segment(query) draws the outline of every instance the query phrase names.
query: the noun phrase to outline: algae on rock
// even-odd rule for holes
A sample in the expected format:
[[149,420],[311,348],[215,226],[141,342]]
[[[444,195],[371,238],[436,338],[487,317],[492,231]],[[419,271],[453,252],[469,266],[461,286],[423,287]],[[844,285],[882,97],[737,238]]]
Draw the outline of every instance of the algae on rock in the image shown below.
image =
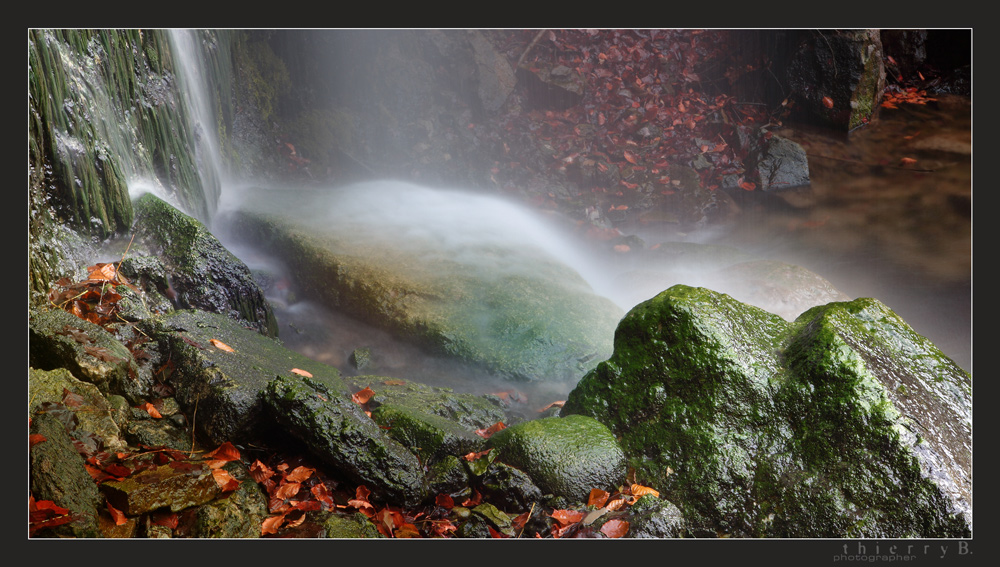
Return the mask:
[[862,299],[819,306],[804,313],[793,323],[710,290],[677,285],[630,310],[615,332],[615,354],[582,379],[568,397],[561,415],[582,414],[596,417],[618,435],[631,466],[680,508],[694,530],[751,537],[968,537],[971,533],[971,377],[876,299]]

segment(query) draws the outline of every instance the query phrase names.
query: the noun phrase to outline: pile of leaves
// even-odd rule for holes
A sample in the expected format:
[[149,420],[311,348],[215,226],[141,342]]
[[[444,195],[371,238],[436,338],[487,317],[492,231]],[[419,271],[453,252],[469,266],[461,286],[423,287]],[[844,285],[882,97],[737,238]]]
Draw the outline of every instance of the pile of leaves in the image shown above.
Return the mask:
[[88,277],[76,283],[65,277],[56,282],[48,297],[52,304],[77,316],[105,328],[120,321],[118,314],[118,303],[123,297],[114,290],[118,285],[125,285],[138,292],[137,288],[121,275],[114,263],[98,263],[87,268]]

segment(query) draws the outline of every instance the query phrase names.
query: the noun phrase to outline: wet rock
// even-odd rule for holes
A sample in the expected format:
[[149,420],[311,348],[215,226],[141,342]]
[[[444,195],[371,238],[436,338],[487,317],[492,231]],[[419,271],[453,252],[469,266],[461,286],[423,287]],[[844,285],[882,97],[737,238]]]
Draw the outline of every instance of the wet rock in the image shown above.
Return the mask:
[[197,220],[188,216],[148,192],[135,201],[135,240],[131,254],[137,258],[153,256],[160,259],[159,263],[137,261],[123,262],[123,272],[130,277],[149,283],[155,291],[172,298],[175,307],[182,309],[195,308],[222,314],[244,323],[265,335],[276,337],[278,333],[275,317],[248,267],[230,252]]
[[533,503],[540,502],[543,496],[542,492],[527,474],[518,469],[500,462],[494,462],[479,479],[482,489],[482,493],[487,500],[508,510],[529,509]]
[[525,422],[511,426],[491,436],[486,445],[498,452],[497,459],[525,472],[539,488],[548,493],[575,501],[585,501],[593,488],[608,490],[617,486],[625,477],[625,462],[623,453],[611,432],[599,422],[582,414],[567,417],[547,418]]
[[168,508],[174,512],[209,502],[222,492],[213,475],[212,469],[203,463],[193,463],[188,466],[181,468],[164,465],[134,473],[121,481],[108,480],[101,483],[100,490],[114,507],[128,516],[138,516],[160,508]]
[[629,526],[628,537],[640,539],[651,538],[675,538],[684,537],[689,533],[689,529],[679,508],[671,502],[649,495],[640,498],[629,507],[627,519]]
[[[263,418],[262,392],[268,383],[277,377],[293,375],[292,368],[310,372],[315,380],[340,393],[349,393],[337,369],[314,361],[285,348],[278,342],[242,326],[227,316],[201,311],[181,310],[140,323],[143,331],[155,339],[164,352],[170,352],[173,366],[168,382],[176,389],[175,398],[187,416],[197,414],[195,425],[205,441],[216,445],[229,441],[235,443],[252,438],[270,427],[271,423]],[[214,345],[212,340],[234,349],[231,353]]]
[[849,131],[866,123],[877,113],[885,85],[882,45],[878,30],[831,30],[818,32],[802,44],[793,57],[788,70],[789,83],[804,112],[819,121],[844,131]]
[[338,539],[371,538],[380,538],[384,537],[370,520],[364,515],[359,512],[348,516],[337,514],[330,515],[323,524],[324,533],[324,537]]
[[222,467],[241,483],[237,489],[196,508],[187,528],[183,533],[175,534],[175,537],[216,538],[255,538],[261,536],[261,524],[269,515],[267,497],[261,487],[253,480],[244,464],[238,461],[233,461]]
[[772,135],[766,138],[764,146],[757,155],[751,155],[748,159],[746,165],[748,169],[755,169],[760,189],[764,191],[778,191],[802,186],[810,183],[808,159],[804,148],[795,141],[776,135]]
[[[51,371],[46,371],[29,368],[29,391],[31,395],[29,409],[29,416],[58,410],[66,414],[64,420],[71,435],[86,446],[96,450],[118,451],[124,449],[126,445],[122,439],[120,430],[114,416],[117,412],[93,384],[78,380],[67,370],[62,368]],[[67,392],[76,397],[72,402],[66,401]]]
[[71,437],[63,423],[51,414],[42,413],[32,417],[31,433],[44,436],[45,440],[32,446],[29,451],[31,493],[37,501],[50,500],[60,507],[68,509],[75,517],[70,523],[36,533],[37,536],[48,537],[52,535],[74,537],[101,537],[98,523],[99,507],[103,505],[103,500],[92,478],[85,468],[83,459],[76,450]]
[[448,455],[429,466],[427,477],[428,493],[432,495],[457,493],[468,486],[469,478],[462,460],[453,455]]
[[360,406],[341,394],[312,379],[296,376],[280,376],[267,385],[265,397],[271,416],[291,434],[306,444],[310,450],[350,480],[367,486],[377,498],[414,506],[425,498],[422,467],[416,456],[391,437],[363,412]]
[[595,294],[579,274],[540,246],[553,236],[533,238],[522,230],[510,229],[522,221],[524,210],[482,195],[443,191],[398,182],[374,182],[349,186],[330,193],[283,193],[276,208],[274,195],[262,190],[248,191],[247,207],[229,218],[233,234],[268,247],[283,258],[305,294],[387,330],[398,337],[450,357],[474,364],[502,378],[529,381],[575,381],[594,364],[580,362],[611,351],[608,339],[622,311],[609,300]]
[[411,408],[391,405],[382,405],[371,411],[372,419],[379,425],[388,429],[389,436],[416,454],[426,463],[434,462],[448,455],[462,455],[480,450],[485,443],[484,439],[468,429],[462,427],[457,423],[442,417]]
[[113,389],[117,393],[125,394],[138,403],[145,386],[139,382],[137,365],[128,349],[110,333],[101,327],[61,309],[29,310],[29,366],[45,370],[64,368],[80,379],[94,384],[102,393],[107,394]]
[[615,355],[587,375],[568,397],[561,415],[590,415],[619,435],[630,465],[681,510],[692,526],[723,534],[750,537],[968,537],[971,533],[971,377],[880,302],[870,299],[831,303],[810,309],[791,322],[708,289],[676,285],[632,309],[615,332]]
[[372,361],[372,356],[369,348],[359,348],[351,352],[350,361],[353,367],[358,370],[362,370],[368,367]]

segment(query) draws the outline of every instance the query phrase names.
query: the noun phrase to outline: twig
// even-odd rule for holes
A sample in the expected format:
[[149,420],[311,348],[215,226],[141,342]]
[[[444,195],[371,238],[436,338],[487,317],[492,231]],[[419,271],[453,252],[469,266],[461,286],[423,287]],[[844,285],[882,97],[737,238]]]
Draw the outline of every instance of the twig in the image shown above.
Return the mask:
[[196,401],[192,416],[191,431],[191,448],[189,454],[189,458],[194,455],[195,451],[195,436],[196,416],[197,412],[198,404],[200,400],[200,396],[196,397]]
[[535,505],[535,502],[532,502],[532,505],[529,511],[529,513],[524,525],[523,524],[521,530],[518,534],[515,539],[519,539],[523,533],[524,529],[526,528],[527,522],[531,519]]
[[530,43],[526,47],[517,61],[514,68],[518,68],[528,53],[542,37],[544,33],[548,31],[547,29],[540,29]]

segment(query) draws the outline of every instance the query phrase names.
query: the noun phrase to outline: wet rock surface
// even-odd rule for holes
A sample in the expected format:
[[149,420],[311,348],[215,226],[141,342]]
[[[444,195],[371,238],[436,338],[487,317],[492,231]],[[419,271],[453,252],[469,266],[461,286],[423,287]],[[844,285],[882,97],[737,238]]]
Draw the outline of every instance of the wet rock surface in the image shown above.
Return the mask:
[[[677,285],[631,310],[616,330],[615,355],[586,376],[569,397],[560,415],[592,415],[621,437],[627,460],[682,510],[691,525],[740,536],[795,537],[968,537],[971,533],[971,377],[878,301],[870,299],[831,303],[808,310],[792,323],[713,291]],[[938,422],[933,434],[918,424]]]

